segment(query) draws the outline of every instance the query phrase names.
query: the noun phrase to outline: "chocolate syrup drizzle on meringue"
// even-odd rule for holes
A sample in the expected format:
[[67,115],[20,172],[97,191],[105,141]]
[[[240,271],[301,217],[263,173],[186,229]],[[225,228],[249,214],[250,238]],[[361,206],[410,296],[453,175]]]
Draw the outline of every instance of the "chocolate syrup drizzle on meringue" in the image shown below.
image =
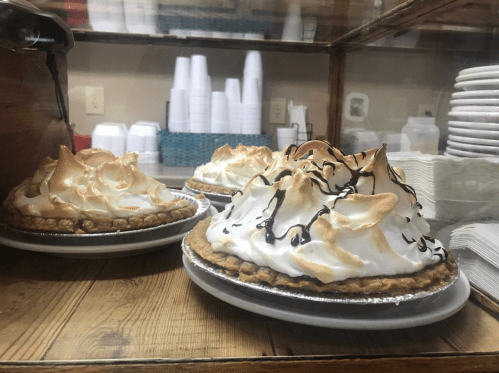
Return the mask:
[[[316,161],[309,162],[318,170],[306,170],[312,184],[317,186],[322,194],[327,195],[338,196],[334,201],[333,206],[329,207],[324,205],[311,219],[306,225],[298,224],[289,227],[282,236],[277,237],[273,231],[275,218],[286,196],[286,190],[277,189],[266,208],[262,212],[269,210],[273,201],[277,200],[270,217],[257,224],[256,228],[261,229],[265,229],[265,239],[268,244],[272,244],[277,240],[283,240],[292,228],[299,228],[302,234],[295,234],[291,240],[291,245],[296,246],[307,243],[311,241],[310,229],[312,225],[321,215],[330,213],[335,207],[338,200],[346,199],[351,194],[358,193],[357,185],[361,177],[373,177],[372,195],[375,195],[376,179],[373,171],[365,171],[361,168],[353,169],[349,167],[345,160],[339,159],[335,156],[333,149],[328,145],[327,151],[329,155],[333,156],[338,163],[342,163],[349,171],[352,177],[341,187],[335,184],[335,190],[332,190],[327,179],[318,171],[323,171],[326,166],[332,167],[334,173],[336,166],[333,162],[324,160],[321,167]],[[441,247],[437,247],[432,250],[427,244],[426,240],[435,243],[435,240],[428,236],[422,236],[417,242],[414,238],[408,239],[402,232],[402,237],[407,244],[411,245],[415,243],[419,251],[424,252],[428,250],[432,251],[433,255],[439,256],[441,262],[446,261],[448,256],[447,252]],[[416,201],[416,193],[412,187],[402,182],[400,177],[393,168],[388,165],[387,170],[390,176],[389,179],[407,193],[412,195]],[[278,182],[284,177],[293,175],[293,170],[287,169],[278,174],[271,183],[263,174],[256,175],[262,180],[265,185],[270,186]],[[284,153],[288,160],[290,156],[296,154],[300,146],[290,145]],[[226,220],[231,216],[234,204],[226,217]],[[421,205],[417,200],[415,204],[419,209],[423,209]],[[362,151],[361,155],[364,160],[368,154]],[[360,166],[355,155],[353,157],[357,166]],[[234,195],[240,192],[243,196],[243,191],[239,190],[232,195]],[[410,223],[410,218],[406,217],[407,222]],[[224,233],[230,233],[225,228]],[[374,153],[374,157],[377,154],[378,150]],[[238,226],[240,225],[234,224],[231,226]],[[326,190],[322,187],[326,185]],[[418,211],[418,216],[421,216]]]

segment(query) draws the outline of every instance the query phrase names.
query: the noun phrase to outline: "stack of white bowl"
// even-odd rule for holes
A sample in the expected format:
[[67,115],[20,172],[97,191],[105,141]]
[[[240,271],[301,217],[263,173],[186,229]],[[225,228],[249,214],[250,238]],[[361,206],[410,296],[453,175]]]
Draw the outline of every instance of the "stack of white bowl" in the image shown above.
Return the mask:
[[451,102],[452,110],[448,113],[450,117],[449,124],[449,132],[445,154],[463,157],[490,157],[499,156],[499,65],[492,65],[464,69],[457,74],[455,87],[457,91],[453,93]]

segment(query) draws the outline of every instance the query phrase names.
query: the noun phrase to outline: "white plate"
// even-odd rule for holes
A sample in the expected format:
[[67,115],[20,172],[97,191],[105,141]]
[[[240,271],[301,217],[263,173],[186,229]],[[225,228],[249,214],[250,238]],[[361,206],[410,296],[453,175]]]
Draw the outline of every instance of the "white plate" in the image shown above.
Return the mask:
[[461,270],[458,280],[449,288],[433,296],[424,299],[405,302],[398,305],[392,304],[372,305],[323,304],[319,306],[314,302],[304,300],[288,299],[246,289],[220,279],[194,266],[183,256],[184,268],[191,279],[204,290],[219,299],[240,308],[262,315],[286,321],[315,326],[343,329],[364,330],[377,330],[400,329],[430,324],[447,318],[458,312],[465,304],[469,297],[470,287],[468,280]]
[[448,135],[449,140],[463,143],[481,145],[488,145],[498,147],[499,145],[499,140],[487,139],[468,137],[464,136],[452,135]]
[[461,73],[455,78],[456,82],[467,81],[467,80],[478,79],[490,79],[499,78],[499,69],[495,69],[497,70],[487,71],[478,72],[466,73]]
[[499,106],[499,98],[466,98],[464,99],[456,99],[450,100],[450,105],[455,106],[461,106],[480,105],[482,106],[495,105]]
[[486,98],[499,97],[499,90],[468,90],[466,91],[461,91],[452,93],[451,97],[454,99],[478,98]]
[[489,122],[499,122],[499,112],[487,112],[465,111],[452,111],[448,113],[449,116],[454,117],[462,121],[468,121]]
[[472,144],[468,144],[457,142],[451,140],[447,140],[447,145],[455,149],[467,151],[471,151],[476,153],[480,153],[481,152],[486,154],[499,155],[499,147],[495,146],[478,145]]
[[493,136],[495,132],[499,130],[499,123],[476,122],[460,121],[449,121],[448,123],[449,127],[477,130],[486,131],[488,132],[483,134]]
[[457,105],[459,106],[455,106],[451,109],[454,111],[458,111],[475,112],[492,113],[499,112],[499,107],[497,106],[493,106],[473,105]]
[[499,65],[489,65],[485,66],[481,66],[463,69],[458,74],[458,76],[463,75],[475,73],[488,72],[499,71]]
[[488,157],[498,157],[495,155],[486,154],[482,153],[479,153],[467,151],[456,149],[449,146],[447,146],[445,152],[450,155],[455,156],[462,157],[479,158]]
[[[153,240],[149,240],[122,244],[113,244],[95,245],[87,246],[81,245],[63,246],[17,240],[0,234],[0,243],[6,246],[24,250],[41,252],[57,256],[78,259],[94,259],[115,258],[143,254],[158,250],[169,244],[181,241],[190,230],[192,228],[188,226],[180,232],[172,236],[168,236]],[[210,206],[207,213],[203,217],[213,215],[217,213],[216,209]]]
[[454,86],[456,89],[473,90],[481,90],[479,89],[488,90],[494,90],[499,88],[499,79],[484,79],[482,80],[476,80],[464,81],[456,83]]

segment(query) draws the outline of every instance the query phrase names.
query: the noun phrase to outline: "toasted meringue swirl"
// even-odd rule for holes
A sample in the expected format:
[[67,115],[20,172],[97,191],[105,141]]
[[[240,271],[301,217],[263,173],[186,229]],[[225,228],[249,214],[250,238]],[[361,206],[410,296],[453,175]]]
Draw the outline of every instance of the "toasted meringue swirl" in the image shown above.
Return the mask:
[[85,149],[74,155],[66,146],[60,146],[59,151],[59,160],[54,160],[49,157],[45,158],[32,177],[27,178],[18,186],[11,191],[4,204],[7,208],[16,209],[23,215],[50,218],[83,218],[102,217],[125,218],[140,214],[146,214],[171,210],[186,206],[189,203],[185,200],[178,200],[168,190],[165,185],[147,176],[139,170],[137,163],[137,154],[132,152],[127,153],[122,157],[115,157],[111,152],[100,149]]
[[[231,203],[221,212],[213,217],[206,235],[214,251],[228,253],[263,267],[268,267],[293,277],[310,276],[326,283],[357,277],[413,273],[426,266],[446,260],[448,255],[439,242],[427,236],[429,232],[429,226],[420,212],[422,206],[418,203],[414,189],[405,183],[402,175],[396,172],[387,162],[385,147],[347,156],[325,142],[310,141],[298,147],[291,146],[281,152],[265,171],[253,176],[244,188],[233,195]],[[308,159],[301,158],[312,152]]]

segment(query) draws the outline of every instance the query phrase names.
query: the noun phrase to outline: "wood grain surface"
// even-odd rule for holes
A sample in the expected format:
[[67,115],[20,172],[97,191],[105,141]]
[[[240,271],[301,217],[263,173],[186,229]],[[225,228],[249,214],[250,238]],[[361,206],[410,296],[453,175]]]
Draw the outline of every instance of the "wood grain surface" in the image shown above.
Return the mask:
[[227,372],[231,371],[250,372],[257,368],[270,372],[291,369],[304,372],[313,365],[314,371],[368,371],[375,366],[378,371],[394,372],[393,365],[412,371],[430,366],[443,372],[476,371],[493,371],[499,369],[499,321],[477,302],[469,301],[463,309],[448,319],[430,325],[398,330],[375,331],[345,330],[314,327],[269,318],[240,309],[219,300],[202,290],[189,279],[182,266],[180,245],[176,243],[155,252],[133,257],[99,260],[77,260],[0,247],[0,372],[54,371],[59,372],[99,372],[103,371],[166,372],[182,370]]

